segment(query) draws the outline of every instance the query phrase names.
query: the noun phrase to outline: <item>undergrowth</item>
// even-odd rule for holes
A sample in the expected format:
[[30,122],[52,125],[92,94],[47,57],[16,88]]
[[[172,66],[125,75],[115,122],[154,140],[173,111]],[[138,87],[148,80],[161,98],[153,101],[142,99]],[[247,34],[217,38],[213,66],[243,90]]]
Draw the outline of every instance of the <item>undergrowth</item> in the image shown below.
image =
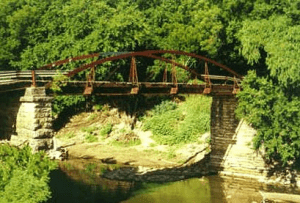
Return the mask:
[[127,147],[136,146],[141,144],[141,140],[139,139],[135,140],[123,141],[118,141],[114,140],[109,143],[112,144],[114,146],[123,147]]
[[105,136],[109,135],[112,131],[113,129],[113,125],[111,123],[107,123],[106,125],[101,128],[100,133],[101,136]]
[[172,101],[165,101],[158,105],[153,108],[149,113],[150,117],[143,118],[144,124],[144,130],[151,130],[153,134],[153,139],[160,144],[173,145],[183,143],[195,142],[199,136],[206,132],[210,130],[210,112],[211,98],[206,96],[198,95],[194,95],[192,96],[187,96],[185,102],[179,104]]
[[94,136],[96,135],[91,134],[87,134],[85,137],[85,141],[89,143],[96,142],[98,141],[98,137]]
[[45,152],[41,151],[33,154],[31,148],[27,145],[21,148],[13,147],[6,144],[1,144],[0,147],[0,203],[17,202],[36,203],[40,202],[44,202],[51,197],[51,191],[48,183],[50,179],[49,175],[51,171],[57,168],[57,163],[51,160],[46,156]]

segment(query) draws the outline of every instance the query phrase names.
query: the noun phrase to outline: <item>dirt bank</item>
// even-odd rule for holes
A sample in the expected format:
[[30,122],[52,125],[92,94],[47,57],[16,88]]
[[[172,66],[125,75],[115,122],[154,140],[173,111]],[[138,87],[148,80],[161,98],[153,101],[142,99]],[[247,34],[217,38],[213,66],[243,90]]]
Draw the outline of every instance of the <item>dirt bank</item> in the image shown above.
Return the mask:
[[[188,161],[192,161],[200,151],[207,150],[208,145],[205,141],[209,135],[201,136],[201,140],[196,143],[177,146],[158,145],[151,137],[151,132],[149,131],[144,132],[141,128],[142,124],[138,122],[133,130],[131,128],[132,118],[124,113],[120,113],[117,109],[110,109],[109,111],[103,112],[81,113],[71,118],[69,123],[66,124],[65,127],[58,131],[55,137],[57,141],[58,146],[72,145],[68,147],[69,156],[83,158],[93,158],[102,160],[102,162],[111,163],[118,163],[136,166],[157,167],[166,167],[182,165]],[[111,129],[103,133],[104,129],[108,128],[110,124]]]

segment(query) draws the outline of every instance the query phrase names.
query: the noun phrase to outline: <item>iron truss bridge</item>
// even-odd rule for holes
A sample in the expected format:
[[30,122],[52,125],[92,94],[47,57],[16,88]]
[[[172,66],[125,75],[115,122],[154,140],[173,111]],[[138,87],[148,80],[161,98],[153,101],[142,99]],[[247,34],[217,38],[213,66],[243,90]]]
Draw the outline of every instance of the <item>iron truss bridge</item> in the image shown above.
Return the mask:
[[[70,58],[54,62],[33,70],[19,71],[0,71],[0,92],[5,92],[17,90],[32,86],[44,86],[48,88],[54,83],[53,78],[64,75],[64,79],[61,83],[61,94],[82,94],[87,96],[92,94],[99,95],[106,95],[110,96],[115,95],[165,95],[188,94],[235,95],[240,89],[240,84],[243,77],[226,66],[203,56],[180,51],[168,50],[147,50],[149,51],[131,52],[119,52],[97,53]],[[158,60],[165,64],[171,64],[171,71],[165,66],[161,82],[150,82],[139,80],[138,69],[136,61],[136,57],[143,57]],[[97,69],[103,64],[107,62],[125,59],[131,58],[130,66],[128,69],[128,81],[122,82],[110,80],[110,77],[117,71],[118,67],[112,69],[105,80],[101,81],[97,81]],[[176,55],[184,55],[194,59],[204,66],[201,74],[184,64],[179,63],[174,60]],[[178,67],[188,72],[195,81],[190,83],[179,83],[177,80],[177,71]],[[60,67],[65,64],[85,59],[94,59],[94,61],[82,65],[72,70],[62,70]],[[210,65],[216,67],[225,71],[226,75],[209,75],[209,69]],[[83,72],[88,72],[87,76],[84,81],[75,79],[77,75]],[[200,85],[199,80],[203,81]],[[168,55],[168,57],[163,56]]]

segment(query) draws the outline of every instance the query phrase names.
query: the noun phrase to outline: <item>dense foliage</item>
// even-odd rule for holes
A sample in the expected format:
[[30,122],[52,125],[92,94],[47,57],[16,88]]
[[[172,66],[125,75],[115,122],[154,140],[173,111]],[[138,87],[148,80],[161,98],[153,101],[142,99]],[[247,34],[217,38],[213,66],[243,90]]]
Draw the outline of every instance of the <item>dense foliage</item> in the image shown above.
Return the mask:
[[170,0],[164,1],[135,1],[127,0],[115,1],[107,0],[99,1],[91,0],[87,1],[73,0],[55,0],[51,1],[45,0],[38,1],[32,0],[2,0],[0,11],[1,19],[0,44],[0,69],[16,68],[21,69],[35,68],[57,60],[79,55],[96,52],[127,51],[145,49],[173,49],[184,50],[193,52],[204,51],[215,54],[221,41],[218,34],[223,26],[218,16],[220,12],[219,8],[204,0],[196,1],[187,0],[177,1]]
[[[93,0],[82,1],[78,0],[2,0],[0,8],[0,69],[26,69],[35,68],[57,60],[79,55],[96,52],[131,51],[150,49],[175,49],[204,55],[214,59],[232,68],[245,76],[250,69],[256,70],[256,76],[252,71],[244,83],[244,89],[239,96],[240,101],[239,114],[247,119],[259,131],[255,141],[255,148],[265,146],[270,159],[281,160],[285,162],[299,158],[297,139],[299,132],[298,127],[300,83],[300,4],[299,0],[174,0],[156,0],[152,1],[140,0],[122,0],[118,1],[106,0],[99,1]],[[153,73],[151,79],[155,80],[163,70],[158,61],[139,60],[139,74]],[[105,64],[97,68],[97,79],[107,78],[110,68],[121,67],[129,61],[122,60],[112,64]],[[184,57],[175,59],[195,68],[199,68],[193,60]],[[125,80],[125,69],[121,68],[112,76],[119,80]],[[178,71],[180,81],[188,81],[190,76],[185,73]],[[72,62],[67,68],[76,67],[78,63]],[[150,71],[145,67],[152,67]],[[218,74],[223,74],[220,69]]]
[[66,122],[68,122],[71,117],[77,113],[84,111],[86,108],[86,99],[84,96],[76,95],[57,96],[59,95],[55,96],[53,101],[52,104],[52,112],[53,116],[55,119],[53,124],[53,128],[57,130],[61,128]]
[[252,70],[248,75],[243,82],[243,91],[238,95],[240,103],[237,112],[240,116],[242,116],[251,123],[257,130],[257,134],[254,140],[254,145],[255,149],[262,147],[266,149],[267,157],[271,160],[280,160],[284,163],[287,163],[288,161],[298,159],[300,156],[300,110],[299,112],[300,101],[298,97],[293,96],[289,99],[286,95],[286,92],[279,85],[275,83],[269,78],[261,77],[260,79]]
[[32,154],[30,146],[26,146],[21,149],[4,144],[0,145],[0,202],[6,203],[7,202],[21,202],[36,203],[45,201],[52,196],[48,185],[49,179],[49,172],[56,168],[56,163],[51,161],[47,158],[43,152]]
[[257,1],[253,2],[253,9],[243,21],[239,30],[236,34],[241,44],[240,53],[254,66],[263,62],[265,66],[258,66],[256,72],[251,71],[243,82],[243,90],[239,95],[240,103],[238,113],[252,124],[258,131],[257,135],[254,141],[254,148],[264,147],[270,160],[280,160],[284,165],[290,161],[294,161],[300,158],[299,150],[300,146],[299,140],[300,136],[300,101],[299,97],[300,89],[300,63],[299,59],[300,53],[300,1]]
[[85,100],[84,96],[56,96],[54,102],[53,101],[52,111],[55,117],[56,116],[60,114],[63,115],[67,117],[72,116],[72,114],[83,110],[85,109]]
[[156,105],[149,113],[149,116],[145,117],[144,124],[144,130],[151,130],[153,134],[153,138],[160,144],[172,145],[177,144],[185,143],[194,142],[205,132],[209,131],[210,127],[210,112],[211,98],[203,96],[189,96],[184,103],[180,103],[178,104],[172,101],[164,101],[160,104]]

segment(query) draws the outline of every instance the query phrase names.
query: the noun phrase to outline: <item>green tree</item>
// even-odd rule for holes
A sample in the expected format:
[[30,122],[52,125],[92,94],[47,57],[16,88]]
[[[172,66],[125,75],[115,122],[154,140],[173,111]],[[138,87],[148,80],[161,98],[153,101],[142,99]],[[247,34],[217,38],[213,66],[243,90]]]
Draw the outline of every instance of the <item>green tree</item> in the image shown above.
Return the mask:
[[252,70],[242,83],[244,89],[238,94],[239,102],[239,107],[237,110],[238,115],[245,118],[249,122],[251,123],[253,127],[257,129],[257,134],[253,141],[254,147],[255,149],[264,148],[268,159],[272,161],[280,161],[284,164],[286,164],[290,161],[296,161],[300,156],[300,112],[299,108],[300,104],[300,100],[298,96],[293,96],[270,78],[262,77],[258,77]]
[[[236,33],[236,37],[240,42],[240,46],[239,51],[247,60],[250,65],[256,68],[258,75],[251,71],[243,82],[243,91],[238,95],[240,103],[238,113],[249,121],[258,131],[257,135],[254,140],[254,144],[255,148],[263,147],[266,149],[267,157],[271,160],[281,161],[284,165],[290,161],[294,162],[300,158],[299,149],[299,127],[300,122],[299,118],[300,112],[299,108],[300,104],[299,94],[300,92],[300,64],[299,60],[300,32],[299,20],[300,14],[300,3],[297,1],[255,1],[248,18],[242,21],[240,29]],[[260,61],[264,62],[265,66],[259,67]]]
[[0,145],[0,202],[6,203],[7,202],[23,202],[34,203],[46,201],[51,195],[50,189],[48,185],[49,179],[49,172],[56,168],[56,162],[50,161],[48,157],[46,157],[44,152],[39,152],[35,154],[32,154],[30,146],[26,146],[21,149],[4,144]]

